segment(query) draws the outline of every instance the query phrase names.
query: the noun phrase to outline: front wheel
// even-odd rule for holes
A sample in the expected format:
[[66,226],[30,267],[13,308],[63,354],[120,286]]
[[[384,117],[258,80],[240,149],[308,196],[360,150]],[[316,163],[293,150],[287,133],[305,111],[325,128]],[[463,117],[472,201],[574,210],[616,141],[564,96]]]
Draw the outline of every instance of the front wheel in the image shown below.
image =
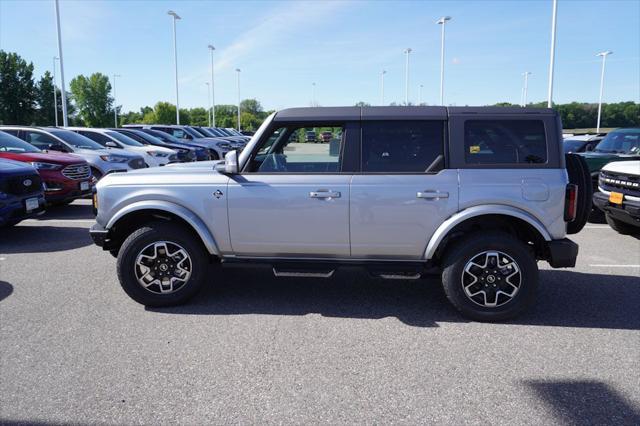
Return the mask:
[[444,254],[442,280],[445,293],[450,302],[466,317],[478,321],[499,321],[515,317],[526,309],[533,301],[538,283],[538,270],[535,258],[529,247],[519,240],[506,233],[489,231],[474,233],[461,240]]
[[196,294],[202,286],[208,265],[206,253],[200,243],[189,230],[178,224],[167,222],[153,222],[133,232],[124,242],[119,251],[117,261],[117,272],[120,283],[125,292],[133,299],[143,305],[156,307],[177,305],[185,302]]

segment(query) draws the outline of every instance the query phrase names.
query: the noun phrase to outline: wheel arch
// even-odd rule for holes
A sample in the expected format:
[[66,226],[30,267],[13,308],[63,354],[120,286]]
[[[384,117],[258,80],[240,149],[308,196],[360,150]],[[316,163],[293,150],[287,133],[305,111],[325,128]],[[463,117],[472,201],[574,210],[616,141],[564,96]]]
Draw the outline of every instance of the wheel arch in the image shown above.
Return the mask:
[[514,207],[502,205],[485,205],[471,207],[455,214],[441,224],[434,233],[430,239],[425,250],[425,259],[430,260],[438,257],[443,251],[447,244],[459,234],[479,229],[494,229],[503,230],[517,236],[521,239],[532,240],[537,253],[543,258],[545,247],[545,242],[553,240],[551,236],[542,223],[528,212]]
[[165,201],[141,201],[128,205],[115,213],[106,224],[105,229],[109,230],[115,240],[121,240],[116,243],[118,247],[128,235],[130,231],[151,220],[159,220],[176,221],[191,229],[201,242],[208,253],[215,256],[219,256],[219,250],[213,236],[203,221],[194,213],[188,209],[177,204]]

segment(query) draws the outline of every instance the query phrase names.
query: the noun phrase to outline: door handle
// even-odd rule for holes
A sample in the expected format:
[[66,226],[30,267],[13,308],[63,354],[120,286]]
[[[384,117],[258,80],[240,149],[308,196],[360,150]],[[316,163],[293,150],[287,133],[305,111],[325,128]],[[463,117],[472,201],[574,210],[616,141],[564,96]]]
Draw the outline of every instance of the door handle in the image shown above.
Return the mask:
[[447,198],[449,197],[449,193],[447,192],[431,191],[426,191],[422,192],[417,192],[416,197],[416,198],[427,199],[433,199],[435,200]]
[[341,198],[341,194],[339,191],[323,190],[319,190],[315,191],[309,192],[309,198],[325,199]]

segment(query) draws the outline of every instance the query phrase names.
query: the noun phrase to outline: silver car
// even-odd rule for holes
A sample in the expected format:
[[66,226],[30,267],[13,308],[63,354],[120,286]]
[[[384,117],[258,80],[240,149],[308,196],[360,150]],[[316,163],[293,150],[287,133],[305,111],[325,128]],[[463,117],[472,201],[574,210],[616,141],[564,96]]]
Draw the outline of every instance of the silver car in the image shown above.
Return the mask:
[[[384,279],[418,279],[426,273],[439,269],[447,298],[465,317],[482,321],[502,320],[518,315],[533,301],[538,281],[538,261],[547,261],[553,268],[574,267],[579,247],[565,236],[583,228],[590,208],[590,178],[579,155],[563,155],[559,115],[550,109],[439,107],[337,107],[287,109],[269,116],[241,154],[231,151],[222,162],[190,164],[109,176],[97,184],[96,224],[90,230],[95,243],[118,257],[118,277],[125,292],[136,301],[152,307],[179,304],[193,297],[206,280],[216,280],[219,275],[209,273],[209,267],[241,263],[266,265],[276,276],[328,278],[344,265],[364,267],[371,274]],[[333,135],[328,144],[307,143],[299,136],[310,129],[320,129]]]
[[91,167],[93,175],[97,180],[110,173],[127,171],[146,167],[144,160],[140,155],[130,153],[120,149],[106,149],[92,140],[71,131],[53,127],[4,126],[3,126],[2,131],[12,134],[44,151],[57,151],[75,154],[86,160]]

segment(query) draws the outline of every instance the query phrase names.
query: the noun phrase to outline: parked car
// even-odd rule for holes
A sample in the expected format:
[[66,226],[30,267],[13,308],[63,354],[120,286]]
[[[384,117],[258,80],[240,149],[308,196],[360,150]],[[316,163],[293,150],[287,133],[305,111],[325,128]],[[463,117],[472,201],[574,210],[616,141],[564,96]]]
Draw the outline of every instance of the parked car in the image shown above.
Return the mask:
[[92,194],[93,180],[89,164],[80,157],[71,154],[57,153],[46,153],[14,136],[4,132],[0,131],[0,158],[28,163],[37,170],[41,177],[46,203],[57,204],[63,204]]
[[178,159],[176,151],[166,148],[145,145],[125,135],[109,129],[88,128],[80,127],[69,127],[68,129],[91,139],[105,148],[119,148],[142,156],[147,166],[152,167],[159,166],[163,166],[171,162],[177,162]]
[[106,149],[92,140],[69,130],[51,127],[5,126],[0,126],[0,130],[7,132],[46,152],[58,152],[71,153],[81,157],[89,163],[92,175],[98,180],[107,174],[115,172],[124,172],[135,169],[147,167],[143,158],[139,155],[131,153],[121,149]]
[[219,128],[219,130],[220,130],[232,137],[234,137],[241,141],[246,142],[247,142],[252,138],[250,137],[245,135],[233,128]]
[[625,161],[623,162],[612,162],[605,165],[601,170],[599,176],[599,191],[593,194],[593,203],[605,213],[606,222],[616,231],[621,234],[633,234],[640,235],[640,161]]
[[183,145],[166,143],[156,137],[146,133],[138,129],[128,129],[119,128],[115,129],[109,129],[122,134],[144,145],[164,147],[175,151],[177,156],[177,161],[170,161],[171,163],[176,162],[187,162],[196,161],[196,155],[195,153],[196,149]]
[[573,135],[569,137],[563,139],[563,148],[565,153],[575,153],[588,152],[592,151],[600,141],[604,139],[604,135]]
[[317,141],[317,139],[315,131],[306,131],[305,134],[305,142],[310,143],[316,143]]
[[322,133],[321,131],[320,138],[322,143],[328,143],[332,141],[333,136],[332,132],[327,131],[323,131]]
[[206,137],[189,126],[171,125],[126,125],[122,128],[142,128],[158,130],[168,133],[176,138],[184,140],[185,142],[192,143],[196,142],[205,146],[209,149],[209,154],[211,159],[216,160],[224,158],[227,152],[233,149],[229,141],[219,138]]
[[127,128],[128,129],[137,130],[150,135],[168,144],[174,144],[178,146],[183,146],[194,149],[196,157],[196,161],[207,161],[211,159],[209,151],[206,144],[201,144],[196,141],[188,142],[181,139],[178,139],[168,133],[158,130],[143,128]]
[[0,227],[5,227],[14,225],[25,219],[43,213],[45,208],[45,200],[40,177],[36,169],[31,165],[16,161],[4,159],[0,159]]
[[[565,236],[583,228],[591,201],[590,184],[584,162],[577,154],[562,155],[560,117],[553,109],[482,107],[348,107],[340,108],[302,108],[279,111],[268,117],[242,154],[233,151],[215,166],[215,171],[195,163],[109,176],[97,185],[97,218],[90,232],[95,243],[118,257],[118,278],[126,294],[149,307],[181,304],[197,293],[204,281],[221,277],[208,271],[212,261],[223,267],[231,263],[267,264],[276,276],[329,277],[342,265],[360,265],[379,277],[391,279],[417,279],[428,270],[440,268],[445,292],[452,304],[468,318],[492,322],[516,316],[532,303],[538,282],[537,260],[546,260],[552,268],[574,267],[579,247]],[[293,135],[304,129],[332,126],[341,136],[341,149],[332,156],[329,145],[288,150]]]

